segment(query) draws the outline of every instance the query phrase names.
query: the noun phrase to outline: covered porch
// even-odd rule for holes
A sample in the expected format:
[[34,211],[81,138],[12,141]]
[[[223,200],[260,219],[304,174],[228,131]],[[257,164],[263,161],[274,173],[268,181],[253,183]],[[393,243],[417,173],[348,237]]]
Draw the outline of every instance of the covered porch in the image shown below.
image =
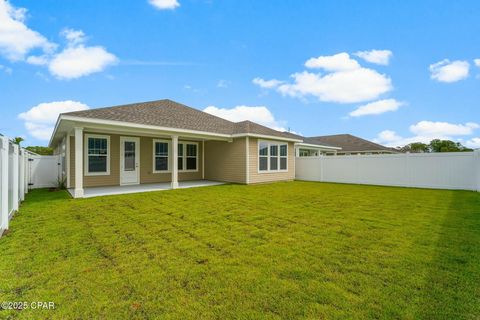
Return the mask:
[[74,198],[93,197],[97,196],[154,191],[181,188],[187,188],[220,184],[217,180],[225,180],[213,175],[206,176],[205,164],[209,163],[210,172],[213,168],[218,150],[212,148],[218,144],[212,144],[209,153],[210,161],[206,161],[205,154],[206,144],[216,142],[226,146],[232,142],[232,138],[193,132],[168,132],[161,130],[147,130],[143,128],[127,128],[123,126],[96,126],[92,124],[68,123],[70,128],[66,128],[65,140],[60,144],[61,154],[65,156],[65,173],[67,189]]
[[[112,195],[135,193],[169,190],[173,189],[170,182],[165,182],[161,183],[150,183],[146,184],[126,185],[113,186],[91,187],[85,187],[83,190],[83,197],[86,198],[101,196]],[[220,185],[225,183],[223,182],[212,181],[206,180],[194,180],[192,181],[182,181],[178,182],[178,188],[185,188],[202,187]],[[75,198],[75,192],[74,188],[69,188],[68,191]]]

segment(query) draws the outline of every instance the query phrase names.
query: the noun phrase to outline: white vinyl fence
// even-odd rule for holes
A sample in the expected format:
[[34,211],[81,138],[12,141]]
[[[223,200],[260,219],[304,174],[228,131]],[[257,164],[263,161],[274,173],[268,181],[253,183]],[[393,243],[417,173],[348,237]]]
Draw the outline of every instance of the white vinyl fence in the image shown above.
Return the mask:
[[13,215],[18,209],[21,201],[23,201],[28,190],[32,188],[52,187],[56,186],[62,171],[59,164],[59,156],[40,156],[30,152],[14,143],[8,137],[0,135],[0,237],[4,231],[8,229],[9,222]]
[[301,157],[296,157],[296,179],[301,180],[347,183],[410,187],[471,190],[480,191],[480,149],[473,152],[439,153],[368,155]]
[[31,189],[52,187],[56,187],[62,174],[61,158],[58,155],[48,156],[34,154],[30,154],[28,161],[28,165],[29,173],[28,171],[29,187]]

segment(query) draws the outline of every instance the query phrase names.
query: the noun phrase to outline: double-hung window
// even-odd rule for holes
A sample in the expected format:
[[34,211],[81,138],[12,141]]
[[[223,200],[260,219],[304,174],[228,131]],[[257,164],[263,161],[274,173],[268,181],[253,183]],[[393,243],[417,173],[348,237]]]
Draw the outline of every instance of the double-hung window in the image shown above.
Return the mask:
[[280,149],[279,166],[280,170],[287,170],[288,154],[288,145],[286,144],[281,144],[279,147]]
[[86,140],[85,149],[85,175],[110,175],[110,154],[109,150],[110,146],[110,137],[101,135],[92,135],[89,134],[85,135]]
[[178,164],[178,169],[179,171],[183,171],[184,167],[183,165],[184,163],[184,145],[183,143],[179,143],[178,146],[178,160],[177,158]]
[[268,153],[269,155],[268,148],[269,148],[268,143],[264,142],[260,142],[259,145],[259,170],[262,171],[268,171]]
[[258,166],[260,172],[267,172],[286,171],[288,167],[288,145],[285,143],[276,142],[260,141],[258,150],[259,168]]
[[198,143],[192,142],[183,142],[178,144],[178,171],[198,171]]
[[[199,152],[198,147],[198,143],[194,142],[187,142],[183,141],[178,143],[178,156],[176,160],[178,167],[178,171],[182,172],[189,171],[198,171],[198,156]],[[154,169],[153,167],[155,173],[164,172],[168,172],[171,170],[170,166],[171,152],[170,141],[160,140],[154,140],[154,155],[153,153],[154,161]]]
[[167,141],[159,140],[155,140],[153,141],[154,145],[154,172],[168,172],[169,170],[169,155],[170,143]]
[[194,144],[187,143],[185,144],[186,148],[186,161],[185,159],[186,166],[186,170],[197,170],[198,149],[198,145],[196,143]]

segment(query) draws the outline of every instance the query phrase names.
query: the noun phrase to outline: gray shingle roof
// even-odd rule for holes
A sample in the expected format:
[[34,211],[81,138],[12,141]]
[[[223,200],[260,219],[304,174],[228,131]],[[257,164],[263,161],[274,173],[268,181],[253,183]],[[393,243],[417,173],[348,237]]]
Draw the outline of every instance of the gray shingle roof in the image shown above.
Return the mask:
[[288,132],[283,132],[272,129],[247,120],[248,121],[244,121],[235,123],[234,130],[234,134],[248,133],[252,133],[262,135],[277,136],[292,139],[297,139],[302,140],[302,137],[292,134]]
[[182,129],[221,134],[253,134],[266,135],[294,139],[296,138],[289,133],[277,131],[250,121],[244,121],[235,123],[207,113],[167,99],[154,101],[130,104],[117,106],[64,113],[64,115],[87,118],[109,120],[156,126]]
[[319,144],[341,147],[343,152],[344,151],[350,152],[355,151],[385,151],[394,152],[394,150],[390,148],[381,145],[358,137],[348,134],[339,134],[335,135],[321,136],[305,138],[304,141],[306,143],[311,143],[307,141],[315,142]]

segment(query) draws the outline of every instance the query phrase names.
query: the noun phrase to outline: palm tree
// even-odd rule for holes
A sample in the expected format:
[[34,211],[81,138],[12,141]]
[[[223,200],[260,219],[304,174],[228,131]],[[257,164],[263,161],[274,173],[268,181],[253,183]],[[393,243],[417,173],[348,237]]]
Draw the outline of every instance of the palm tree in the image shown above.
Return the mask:
[[21,142],[25,140],[21,137],[16,137],[13,139],[13,143],[18,144],[16,145],[20,145]]

